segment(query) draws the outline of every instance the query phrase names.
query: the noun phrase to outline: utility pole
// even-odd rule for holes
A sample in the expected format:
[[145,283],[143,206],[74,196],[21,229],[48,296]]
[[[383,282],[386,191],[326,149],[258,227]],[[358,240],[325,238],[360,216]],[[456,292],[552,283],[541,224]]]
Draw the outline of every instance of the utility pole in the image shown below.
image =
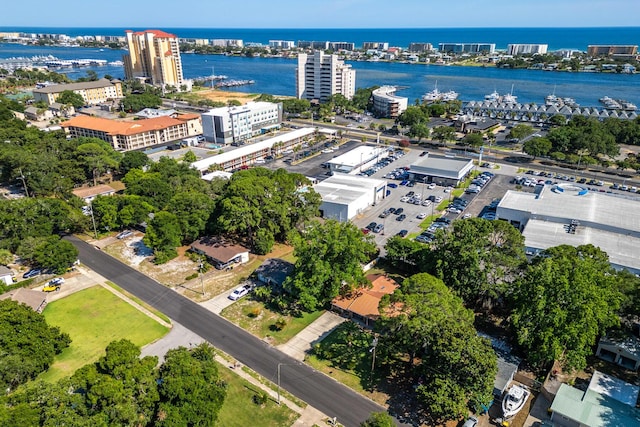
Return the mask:
[[281,401],[280,398],[280,372],[282,364],[283,363],[278,363],[277,368],[277,403],[279,406]]
[[18,178],[22,181],[25,193],[27,197],[30,197],[28,191],[24,174],[23,173],[21,168],[19,168],[20,175]]
[[201,285],[201,291],[203,296],[205,295],[203,279],[203,275],[202,271],[204,266],[204,263],[202,258],[200,258],[199,267],[199,273]]
[[97,241],[98,238],[97,229],[94,214],[93,209],[92,202],[90,202],[90,209],[91,215],[94,231],[94,237]]

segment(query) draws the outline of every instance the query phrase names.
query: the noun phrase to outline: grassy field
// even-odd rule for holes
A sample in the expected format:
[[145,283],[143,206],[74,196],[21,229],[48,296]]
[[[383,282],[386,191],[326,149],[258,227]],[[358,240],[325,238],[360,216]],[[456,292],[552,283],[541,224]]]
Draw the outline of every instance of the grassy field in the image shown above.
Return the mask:
[[124,295],[131,300],[148,310],[155,315],[167,323],[172,324],[170,318],[143,301],[128,292],[114,283],[107,280],[106,284]]
[[264,405],[259,405],[253,402],[253,396],[259,394],[261,390],[235,374],[225,367],[219,366],[220,375],[227,385],[227,395],[220,413],[216,425],[228,427],[243,426],[270,427],[291,426],[299,415],[283,404],[281,405],[269,398]]
[[[255,301],[245,298],[233,304],[222,311],[222,316],[246,330],[262,339],[269,337],[269,342],[273,345],[277,345],[285,343],[320,316],[324,311],[318,311],[311,313],[303,313],[301,317],[285,316],[270,310],[261,302]],[[275,324],[279,318],[284,318],[286,325],[280,330],[275,329]]]
[[169,330],[102,287],[97,286],[76,293],[48,305],[43,313],[48,323],[59,328],[70,335],[72,341],[71,345],[60,354],[56,356],[52,365],[49,370],[40,376],[43,380],[52,382],[70,375],[83,365],[94,362],[104,354],[105,347],[112,341],[125,338],[139,346],[143,346],[165,335]]

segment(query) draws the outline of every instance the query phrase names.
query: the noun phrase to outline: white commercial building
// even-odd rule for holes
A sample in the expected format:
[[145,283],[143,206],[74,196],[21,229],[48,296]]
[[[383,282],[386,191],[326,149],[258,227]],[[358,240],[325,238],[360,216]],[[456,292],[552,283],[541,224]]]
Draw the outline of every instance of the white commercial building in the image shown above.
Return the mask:
[[279,40],[269,40],[269,47],[275,49],[281,49],[286,50],[295,48],[295,42],[293,41]]
[[372,92],[373,104],[374,111],[379,117],[392,118],[396,118],[407,109],[408,102],[408,98],[395,95],[396,90],[396,86],[382,86]]
[[216,108],[202,114],[203,134],[206,140],[218,144],[225,144],[242,145],[250,138],[280,127],[282,119],[282,103],[250,102],[245,105]]
[[242,146],[236,149],[230,150],[223,153],[194,162],[190,165],[202,173],[211,170],[235,171],[242,168],[246,168],[255,164],[263,164],[266,156],[276,156],[283,152],[291,149],[296,146],[301,144],[311,138],[317,131],[313,128],[302,128],[261,141],[251,144]]
[[469,174],[474,167],[473,160],[457,158],[431,156],[428,152],[426,157],[421,157],[415,163],[411,164],[409,172],[412,180],[423,182],[431,182],[440,185],[455,186]]
[[317,100],[323,102],[327,101],[332,95],[340,94],[344,96],[348,99],[351,99],[355,93],[355,88],[356,72],[350,66],[339,60],[337,55],[328,55],[321,51],[315,51],[312,55],[301,53],[298,56],[298,66],[296,72],[296,93],[298,99]]
[[388,152],[388,148],[379,146],[374,146],[364,145],[353,149],[346,153],[336,157],[328,161],[329,169],[333,172],[337,172],[349,174],[354,174],[368,168],[368,166],[374,164],[380,159],[387,156]]
[[337,174],[313,186],[313,189],[322,197],[322,202],[320,208],[321,217],[346,222],[364,211],[370,206],[380,201],[385,198],[386,190],[386,181],[382,180],[342,174]]
[[640,273],[640,204],[637,199],[591,191],[578,184],[557,184],[559,185],[539,187],[537,193],[529,193],[511,190],[506,193],[497,207],[496,215],[499,219],[508,221],[523,233],[528,254],[533,254],[549,248],[564,244],[575,246],[592,244],[606,252],[612,265],[616,268],[625,268],[635,273]]
[[509,44],[507,47],[507,54],[510,55],[533,54],[547,54],[548,44]]

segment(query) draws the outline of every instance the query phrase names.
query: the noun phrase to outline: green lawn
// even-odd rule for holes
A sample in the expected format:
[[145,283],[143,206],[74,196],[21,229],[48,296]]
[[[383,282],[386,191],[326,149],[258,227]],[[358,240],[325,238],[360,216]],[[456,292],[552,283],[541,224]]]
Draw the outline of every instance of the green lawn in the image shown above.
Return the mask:
[[[303,313],[300,317],[288,316],[284,316],[265,307],[263,303],[246,298],[240,300],[226,308],[221,312],[222,316],[246,330],[262,339],[269,337],[269,342],[273,345],[277,345],[285,343],[319,317],[324,311],[318,311],[310,313]],[[286,325],[281,330],[277,330],[274,326],[277,320],[282,317],[286,320]]]
[[231,371],[225,367],[219,365],[219,370],[221,377],[227,384],[227,394],[216,425],[228,427],[241,426],[272,427],[288,426],[292,425],[299,415],[283,404],[279,405],[269,397],[266,404],[261,406],[253,402],[253,396],[260,393],[262,390],[236,375]]
[[59,328],[70,335],[72,341],[71,345],[60,354],[56,356],[52,365],[49,370],[40,376],[43,380],[52,382],[70,375],[83,365],[94,362],[104,354],[105,347],[112,341],[125,338],[141,347],[165,335],[169,330],[100,286],[96,286],[91,288],[84,290],[48,304],[43,313],[48,323]]

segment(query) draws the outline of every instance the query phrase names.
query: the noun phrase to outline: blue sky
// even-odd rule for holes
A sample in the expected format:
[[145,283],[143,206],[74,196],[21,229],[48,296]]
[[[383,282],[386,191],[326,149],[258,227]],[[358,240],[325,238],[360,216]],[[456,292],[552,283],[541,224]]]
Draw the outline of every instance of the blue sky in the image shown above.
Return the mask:
[[583,27],[640,26],[640,1],[635,0],[387,0],[112,0],[91,2],[86,0],[5,0],[0,17],[0,26],[90,27],[247,28],[422,28],[445,27]]

